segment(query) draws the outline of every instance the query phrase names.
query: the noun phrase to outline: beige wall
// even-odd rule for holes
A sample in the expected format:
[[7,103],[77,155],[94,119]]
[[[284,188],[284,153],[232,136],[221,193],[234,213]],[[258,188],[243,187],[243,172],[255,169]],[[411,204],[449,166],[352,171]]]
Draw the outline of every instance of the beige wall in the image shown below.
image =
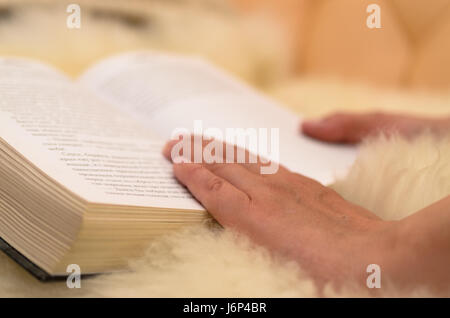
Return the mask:
[[[262,10],[288,30],[297,59],[297,70],[302,73],[326,76],[339,76],[354,80],[363,80],[385,86],[446,89],[450,89],[450,0],[232,0],[244,11]],[[381,29],[369,29],[366,25],[366,7],[373,2],[381,6]]]

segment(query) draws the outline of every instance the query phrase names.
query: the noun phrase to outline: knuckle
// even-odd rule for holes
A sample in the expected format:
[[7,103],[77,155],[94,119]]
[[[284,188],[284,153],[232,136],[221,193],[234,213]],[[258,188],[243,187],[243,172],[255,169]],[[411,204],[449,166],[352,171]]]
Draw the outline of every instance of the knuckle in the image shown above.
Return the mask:
[[322,187],[324,186],[320,187],[316,190],[316,199],[320,202],[333,202],[339,198],[339,197],[335,191],[327,187]]
[[217,177],[212,177],[208,182],[207,186],[208,190],[212,192],[216,192],[222,189],[224,184],[223,180],[221,178]]
[[272,180],[265,179],[265,183],[266,189],[270,192],[277,192],[281,189],[281,185],[277,183],[272,181]]
[[258,207],[258,206],[253,198],[249,196],[246,196],[243,206],[243,213],[246,213],[247,215],[256,216],[262,209]]

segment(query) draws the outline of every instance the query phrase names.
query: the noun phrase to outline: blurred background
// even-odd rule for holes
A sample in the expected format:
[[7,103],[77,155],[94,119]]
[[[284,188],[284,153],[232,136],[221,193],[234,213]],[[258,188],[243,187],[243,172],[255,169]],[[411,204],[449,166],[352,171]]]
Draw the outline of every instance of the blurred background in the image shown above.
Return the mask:
[[[0,0],[0,56],[26,56],[44,61],[75,77],[94,62],[109,55],[125,51],[143,49],[155,49],[201,56],[234,74],[258,89],[270,95],[291,109],[307,116],[319,116],[336,110],[364,111],[377,110],[431,114],[450,113],[450,0],[134,0],[80,0],[76,1],[38,0]],[[72,2],[81,6],[81,29],[68,29],[66,8]],[[381,29],[371,29],[366,26],[367,8],[372,3],[380,6]]]

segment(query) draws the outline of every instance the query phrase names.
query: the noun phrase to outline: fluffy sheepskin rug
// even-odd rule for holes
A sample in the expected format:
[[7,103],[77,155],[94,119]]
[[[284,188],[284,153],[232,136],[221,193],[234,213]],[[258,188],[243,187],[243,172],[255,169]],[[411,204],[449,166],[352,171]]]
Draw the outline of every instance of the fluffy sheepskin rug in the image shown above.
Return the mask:
[[[260,27],[255,28],[247,21],[236,20],[227,9],[202,6],[200,1],[152,2],[152,7],[137,12],[153,16],[153,24],[144,24],[127,3],[129,14],[113,14],[119,8],[93,11],[83,22],[91,26],[88,33],[80,32],[74,35],[70,43],[65,43],[66,31],[55,27],[55,23],[64,23],[62,19],[48,19],[48,8],[18,7],[12,11],[2,11],[7,23],[0,25],[0,54],[26,55],[47,60],[74,76],[95,59],[111,53],[127,49],[157,48],[203,55],[260,87],[265,87],[270,94],[296,111],[308,116],[317,116],[337,110],[367,111],[372,109],[433,114],[447,113],[450,106],[450,95],[432,96],[384,90],[332,81],[318,81],[310,79],[278,81],[280,77],[286,76],[285,68],[290,63],[272,33]],[[72,297],[76,296],[127,297],[314,297],[318,294],[312,282],[295,263],[272,258],[263,248],[253,246],[247,239],[232,232],[204,225],[168,235],[152,243],[144,257],[131,263],[131,272],[104,275],[82,280],[82,288],[69,290],[63,282],[41,283],[0,252],[0,297]],[[438,139],[426,134],[409,142],[397,137],[388,139],[380,138],[371,140],[362,145],[359,157],[346,177],[336,182],[333,187],[345,198],[370,210],[385,219],[400,219],[450,194],[450,137]],[[338,293],[327,288],[325,296],[366,296],[367,290],[357,290],[349,288]],[[174,22],[184,23],[182,36],[173,26]],[[429,295],[425,290],[416,290],[412,295]],[[397,295],[394,290],[386,290],[385,295]],[[58,16],[56,11],[51,11],[50,16]]]

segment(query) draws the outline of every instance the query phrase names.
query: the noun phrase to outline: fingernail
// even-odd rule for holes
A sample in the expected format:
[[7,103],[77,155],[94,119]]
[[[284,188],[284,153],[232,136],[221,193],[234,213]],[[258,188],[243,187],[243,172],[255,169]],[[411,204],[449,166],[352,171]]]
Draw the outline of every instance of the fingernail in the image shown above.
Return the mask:
[[303,130],[306,129],[314,128],[318,126],[319,124],[320,126],[320,121],[314,120],[308,120],[303,122],[302,123],[302,128]]

